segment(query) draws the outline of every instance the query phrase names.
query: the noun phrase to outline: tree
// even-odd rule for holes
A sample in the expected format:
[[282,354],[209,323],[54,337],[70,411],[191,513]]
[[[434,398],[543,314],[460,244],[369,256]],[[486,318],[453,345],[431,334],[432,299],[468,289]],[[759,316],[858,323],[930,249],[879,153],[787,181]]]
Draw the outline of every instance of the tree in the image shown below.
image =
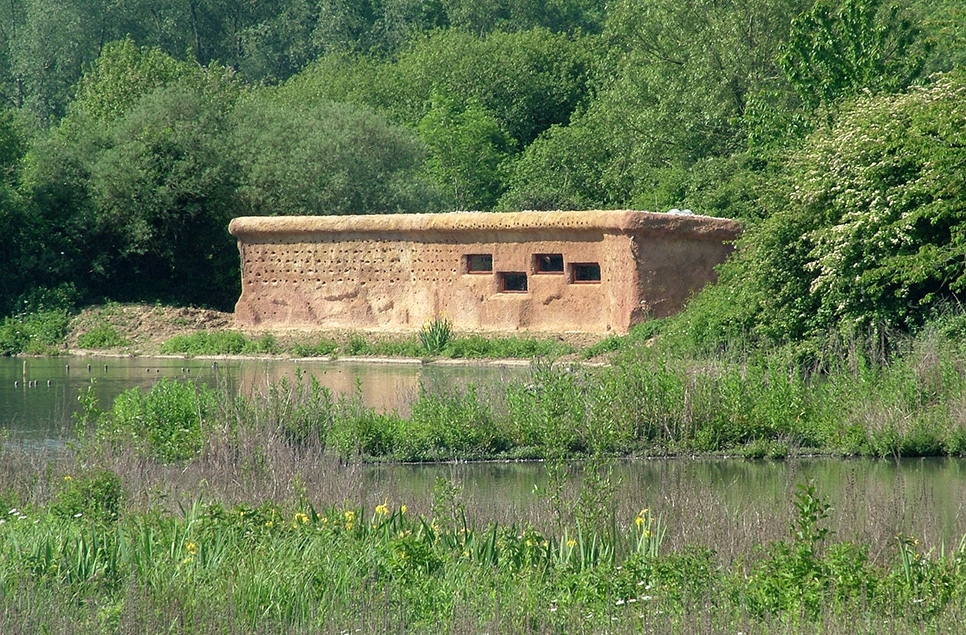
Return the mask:
[[474,102],[483,108],[512,138],[517,149],[524,147],[552,124],[566,123],[577,106],[586,96],[590,61],[586,42],[538,29],[516,33],[495,33],[483,38],[456,30],[440,30],[417,38],[393,60],[380,61],[357,55],[328,55],[287,83],[283,91],[287,98],[320,101],[327,100],[363,104],[384,113],[393,121],[415,128],[432,107],[434,95],[445,95],[464,109]]
[[241,29],[238,35],[239,53],[237,68],[240,74],[250,80],[271,83],[286,80],[320,55],[321,50],[313,38],[313,33],[317,26],[318,12],[317,3],[312,0],[283,0],[273,13]]
[[26,144],[16,128],[12,110],[0,110],[0,237],[0,271],[5,272],[0,278],[0,316],[9,314],[14,308],[16,302],[30,286],[36,272],[33,260],[36,256],[36,248],[39,241],[36,224],[32,222],[29,203],[18,192],[20,176],[20,163],[26,151]]
[[51,283],[73,281],[85,301],[102,299],[186,302],[228,309],[237,295],[237,256],[226,228],[234,209],[236,167],[224,144],[227,113],[239,90],[230,73],[216,67],[182,66],[156,50],[138,49],[129,41],[106,49],[106,56],[88,70],[78,102],[61,123],[36,141],[25,159],[23,190],[35,204],[37,226],[43,231],[42,259],[37,267]]
[[107,297],[123,300],[165,300],[228,308],[237,296],[237,256],[226,227],[234,212],[237,167],[224,145],[225,112],[209,103],[213,97],[195,89],[174,86],[157,89],[140,100],[110,131],[109,144],[91,163],[90,191],[96,212],[92,238],[102,247],[93,262],[95,289]]
[[703,316],[705,332],[721,337],[752,335],[767,343],[796,343],[832,330],[842,330],[848,336],[870,330],[913,330],[945,303],[958,305],[966,285],[966,193],[962,175],[966,160],[966,76],[961,70],[936,77],[932,84],[899,94],[865,95],[845,104],[831,127],[821,127],[807,138],[802,148],[794,155],[769,204],[771,215],[750,226],[739,241],[737,252],[722,269],[718,285],[698,299],[694,316]]
[[[597,49],[598,67],[591,71],[587,92],[594,97],[581,102],[562,127],[535,142],[514,169],[509,196],[522,197],[521,203],[535,195],[544,204],[622,206],[657,210],[685,206],[697,179],[707,182],[709,170],[721,174],[721,168],[768,169],[769,159],[764,153],[783,147],[795,122],[793,92],[774,62],[779,43],[791,20],[807,0],[779,4],[766,0],[701,0],[683,3],[672,0],[620,0],[608,7],[607,22]],[[701,198],[717,198],[717,214],[741,215],[740,207],[727,209],[721,195],[701,193]],[[730,161],[731,156],[751,152],[753,160]]]
[[347,52],[385,56],[394,54],[402,48],[413,35],[447,26],[448,22],[446,13],[441,0],[319,0],[317,19],[311,40],[316,49],[324,53],[343,53]]
[[575,123],[568,126],[553,126],[539,137],[511,164],[507,190],[500,200],[499,208],[506,211],[533,210],[578,210],[610,207],[613,202],[609,197],[603,172],[610,161],[607,146],[601,142],[601,132],[581,123]]
[[413,126],[426,115],[435,94],[457,100],[464,109],[475,103],[487,111],[512,138],[518,149],[526,146],[551,125],[567,123],[575,109],[586,95],[590,64],[585,42],[539,29],[512,33],[494,33],[482,38],[458,30],[440,31],[418,40],[400,56],[396,66],[401,103],[417,107],[409,112],[397,111],[403,119]]
[[77,85],[74,107],[83,110],[86,115],[96,120],[111,121],[123,116],[129,109],[135,106],[140,98],[156,89],[200,73],[196,66],[177,61],[157,48],[138,48],[131,38],[106,44],[101,54],[86,70]]
[[390,124],[381,116],[365,108],[328,102],[311,105],[294,104],[265,91],[255,94],[236,109],[232,116],[233,135],[231,153],[240,163],[240,212],[256,215],[307,215],[390,213],[409,211],[434,211],[439,196],[418,175],[426,150],[412,132]]
[[831,105],[840,99],[856,95],[861,90],[896,92],[907,87],[920,76],[932,47],[931,41],[923,37],[922,30],[896,5],[883,6],[881,0],[818,0],[811,9],[793,20],[789,37],[779,56],[779,63],[808,110]]
[[25,21],[12,47],[11,72],[16,79],[19,105],[30,110],[43,125],[50,125],[65,114],[72,87],[81,74],[83,63],[96,57],[98,52],[98,34],[93,19],[72,0],[27,0],[24,11]]
[[915,12],[916,18],[929,39],[935,43],[924,74],[928,75],[934,72],[946,72],[956,67],[966,64],[966,7],[958,0],[923,0],[910,5],[909,9]]
[[937,77],[931,85],[902,94],[862,97],[839,117],[831,130],[817,132],[799,158],[802,175],[792,197],[800,213],[817,215],[825,221],[807,237],[815,244],[810,254],[811,294],[820,300],[820,317],[827,323],[843,322],[909,328],[920,323],[927,309],[943,301],[955,301],[966,288],[966,189],[962,177],[966,162],[966,77],[961,70]]
[[449,23],[455,27],[477,35],[483,35],[498,31],[510,32],[534,29],[540,27],[557,32],[598,32],[602,26],[605,10],[605,3],[598,0],[442,0]]
[[14,49],[20,38],[26,19],[23,3],[19,0],[11,0],[7,2],[0,3],[0,109],[11,106],[18,108],[22,106],[23,97],[22,92],[22,79],[16,77],[13,71],[13,61]]
[[471,102],[464,110],[453,100],[438,95],[431,109],[416,127],[420,136],[430,149],[427,169],[434,180],[447,195],[458,210],[491,210],[502,192],[507,159],[511,141],[494,118],[476,103]]

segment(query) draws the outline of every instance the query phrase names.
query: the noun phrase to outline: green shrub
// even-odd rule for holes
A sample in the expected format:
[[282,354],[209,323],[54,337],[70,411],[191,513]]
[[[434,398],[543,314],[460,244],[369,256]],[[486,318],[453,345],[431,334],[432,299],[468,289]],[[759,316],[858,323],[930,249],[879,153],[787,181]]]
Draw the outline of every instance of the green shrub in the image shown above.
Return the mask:
[[105,349],[125,346],[129,343],[126,339],[122,338],[115,328],[108,324],[101,324],[96,326],[89,331],[82,334],[78,337],[77,343],[80,348],[89,349]]
[[541,448],[542,456],[556,456],[587,451],[586,434],[588,420],[586,407],[584,375],[567,368],[547,363],[535,363],[532,369],[531,381],[525,384],[518,383],[507,386],[508,432],[515,445]]
[[178,335],[168,340],[162,344],[160,350],[162,354],[208,355],[213,354],[241,354],[248,343],[247,339],[241,333],[230,331],[216,331],[214,332],[200,332],[189,334]]
[[334,341],[322,338],[315,344],[311,344],[297,343],[292,346],[292,352],[296,355],[302,357],[321,357],[334,355],[338,348],[338,344]]
[[346,355],[353,356],[372,354],[373,350],[372,347],[363,336],[357,333],[352,333],[345,344],[341,348],[341,352]]
[[5,318],[0,326],[0,354],[13,355],[22,353],[31,354],[50,354],[62,346],[68,330],[69,316],[67,310],[51,310],[19,315]]
[[162,354],[207,355],[273,354],[281,352],[281,348],[276,339],[270,334],[264,334],[256,340],[251,340],[239,332],[231,331],[202,331],[189,334],[184,334],[173,337],[162,344],[160,350]]
[[123,493],[120,477],[108,469],[97,469],[81,475],[65,475],[51,507],[52,512],[57,516],[66,519],[81,518],[95,522],[113,522],[118,519]]
[[509,440],[496,425],[490,408],[479,400],[475,387],[471,386],[465,390],[431,391],[422,386],[418,399],[413,403],[410,418],[401,431],[398,452],[403,460],[464,459],[485,458],[499,454],[509,447]]
[[139,388],[134,388],[122,393],[115,399],[112,410],[104,415],[98,423],[98,438],[117,444],[132,443],[137,451],[164,463],[186,460],[194,456],[201,450],[203,443],[203,426],[215,412],[215,393],[206,387],[183,381],[176,381],[163,378],[146,393]]
[[401,419],[394,413],[382,414],[362,404],[360,395],[356,394],[350,397],[344,397],[339,401],[335,410],[328,440],[337,451],[340,457],[347,460],[356,456],[371,457],[391,457],[395,451]]
[[488,337],[473,335],[474,336],[452,338],[446,346],[443,354],[448,357],[457,359],[462,358],[480,358],[503,359],[519,358],[523,359],[542,358],[554,358],[573,352],[573,347],[565,343],[549,339],[522,338],[510,337]]

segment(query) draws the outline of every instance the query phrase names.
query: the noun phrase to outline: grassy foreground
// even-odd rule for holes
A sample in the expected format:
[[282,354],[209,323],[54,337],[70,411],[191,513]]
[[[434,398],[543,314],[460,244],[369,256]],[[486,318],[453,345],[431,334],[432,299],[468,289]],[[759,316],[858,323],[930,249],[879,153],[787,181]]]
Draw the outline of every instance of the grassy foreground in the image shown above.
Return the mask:
[[[489,520],[466,504],[458,487],[442,478],[420,513],[403,501],[386,501],[366,508],[354,502],[351,467],[326,460],[317,446],[293,446],[282,430],[242,429],[219,444],[212,441],[192,460],[168,465],[130,446],[114,450],[92,441],[47,465],[11,448],[3,449],[0,542],[0,630],[4,633],[603,633],[863,633],[956,632],[966,618],[966,551],[962,545],[947,550],[921,546],[914,536],[896,535],[879,544],[838,539],[828,505],[811,484],[802,483],[788,503],[790,522],[762,544],[735,546],[735,537],[701,535],[694,519],[665,517],[646,508],[624,515],[609,501],[606,463],[587,473],[571,506],[548,489],[548,515],[535,521]],[[685,545],[673,539],[679,533],[698,536]],[[185,498],[187,490],[206,493]]]
[[604,533],[577,530],[549,536],[527,526],[474,525],[461,515],[417,516],[388,503],[369,510],[349,506],[285,508],[271,504],[227,509],[217,504],[196,504],[176,514],[146,512],[99,520],[86,517],[95,503],[72,507],[58,501],[48,508],[10,509],[0,530],[3,633],[125,633],[168,632],[191,633],[445,632],[563,633],[818,632],[903,633],[924,628],[932,632],[953,632],[966,619],[966,554],[960,549],[948,554],[924,554],[912,537],[896,541],[889,562],[870,564],[867,545],[825,541],[823,504],[805,487],[795,502],[800,514],[789,539],[767,545],[744,561],[724,562],[711,549],[696,547],[664,554],[660,548],[664,528],[647,510]]
[[[823,494],[805,482],[788,499],[788,519],[750,542],[737,529],[700,527],[701,520],[616,502],[608,466],[615,456],[706,453],[778,458],[813,453],[891,457],[966,454],[966,356],[958,339],[937,329],[897,343],[888,354],[854,341],[809,366],[787,352],[718,350],[698,356],[652,345],[639,334],[621,342],[610,366],[598,368],[537,361],[525,382],[460,389],[423,388],[406,415],[373,411],[356,396],[337,398],[301,372],[251,397],[188,382],[161,380],[149,391],[130,390],[106,406],[83,394],[77,441],[56,457],[3,444],[0,465],[0,632],[7,633],[277,633],[414,632],[437,633],[865,633],[956,632],[966,620],[966,549],[963,545],[926,545],[885,525],[859,540],[840,532]],[[369,503],[352,467],[368,460],[459,460],[494,457],[547,459],[546,516],[535,518],[508,511],[498,519],[468,505],[452,482],[439,481],[430,503],[400,500]],[[586,474],[574,492],[561,476],[566,459],[584,457]]]

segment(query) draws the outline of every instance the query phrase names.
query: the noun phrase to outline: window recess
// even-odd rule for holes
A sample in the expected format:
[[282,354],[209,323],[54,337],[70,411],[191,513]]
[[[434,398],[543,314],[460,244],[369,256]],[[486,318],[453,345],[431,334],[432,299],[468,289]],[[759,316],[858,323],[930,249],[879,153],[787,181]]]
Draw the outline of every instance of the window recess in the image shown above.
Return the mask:
[[520,272],[501,272],[499,275],[499,291],[502,293],[526,293],[528,290],[528,282],[526,273]]
[[601,272],[599,263],[573,263],[571,266],[571,281],[574,283],[599,283],[601,280]]
[[493,259],[492,254],[470,254],[464,256],[464,269],[466,273],[489,273],[493,271]]
[[534,254],[534,264],[533,269],[535,273],[542,274],[560,274],[564,273],[564,260],[562,254]]

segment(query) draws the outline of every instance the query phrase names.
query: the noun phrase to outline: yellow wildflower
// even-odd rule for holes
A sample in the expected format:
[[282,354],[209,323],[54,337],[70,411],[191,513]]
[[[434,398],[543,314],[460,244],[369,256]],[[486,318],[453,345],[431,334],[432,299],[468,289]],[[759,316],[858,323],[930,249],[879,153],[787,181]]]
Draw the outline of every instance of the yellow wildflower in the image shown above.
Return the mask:
[[72,476],[70,475],[65,475],[64,477],[64,481],[69,481],[73,480]]
[[388,499],[386,499],[383,504],[376,506],[375,511],[377,515],[384,516],[388,516],[390,513],[390,509],[388,505]]
[[407,507],[406,505],[402,505],[400,508],[400,510],[401,514],[405,515],[407,512]]
[[635,520],[635,524],[639,529],[643,527],[644,523],[645,522],[643,517],[639,515],[638,515]]
[[569,548],[573,548],[576,546],[577,542],[575,539],[571,538],[567,540],[567,544]]
[[309,522],[309,518],[307,514],[301,512],[295,513],[294,519],[296,523],[305,524]]
[[197,544],[189,541],[185,543],[184,547],[187,552],[193,556],[197,554],[199,548]]

